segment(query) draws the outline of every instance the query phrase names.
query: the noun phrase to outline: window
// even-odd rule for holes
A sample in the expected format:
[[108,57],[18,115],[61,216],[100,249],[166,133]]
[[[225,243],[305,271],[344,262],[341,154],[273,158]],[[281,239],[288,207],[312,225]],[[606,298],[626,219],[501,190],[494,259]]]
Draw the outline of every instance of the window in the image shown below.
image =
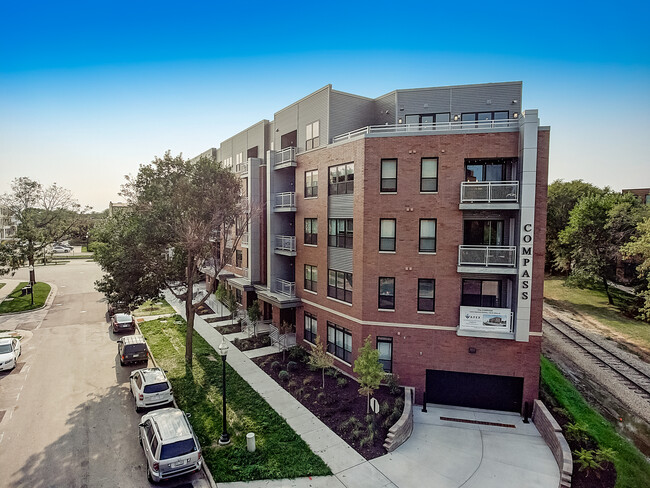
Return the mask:
[[243,252],[240,250],[236,250],[235,254],[236,258],[236,261],[235,266],[239,268],[242,268],[243,256]]
[[319,171],[315,170],[305,172],[305,198],[317,197],[318,193],[318,172]]
[[258,146],[254,146],[256,147],[249,148],[247,151],[247,159],[250,158],[257,158],[258,156]]
[[223,165],[225,168],[229,168],[232,167],[232,157],[228,157],[223,160]]
[[384,310],[395,310],[395,277],[379,277],[378,296],[378,308]]
[[327,351],[339,358],[351,364],[352,348],[352,337],[350,331],[330,322],[327,322]]
[[236,289],[235,290],[235,296],[236,302],[240,305],[244,304],[243,303],[243,295],[242,290]]
[[380,236],[379,251],[395,251],[396,231],[396,219],[380,219]]
[[314,122],[306,125],[306,140],[305,145],[307,150],[315,148],[319,146],[319,120]]
[[463,244],[468,245],[491,246],[500,246],[504,245],[504,220],[464,220],[464,237]]
[[392,357],[393,341],[392,337],[386,337],[378,336],[376,341],[377,347],[379,354],[379,361],[382,365],[385,373],[392,373]]
[[383,159],[381,162],[381,177],[380,192],[397,192],[397,159]]
[[438,158],[423,158],[421,161],[421,171],[420,192],[438,192]]
[[436,252],[436,226],[437,222],[436,219],[420,219],[419,251],[422,252]]
[[348,303],[352,303],[352,274],[340,271],[333,270],[329,269],[328,272],[328,297],[334,298]]
[[318,229],[318,218],[306,218],[304,222],[305,222],[304,241],[305,244],[317,245]]
[[304,288],[311,291],[316,292],[317,286],[317,266],[305,265],[304,269],[305,271],[305,278]]
[[494,120],[507,120],[509,117],[509,111],[496,111],[494,112],[487,112],[465,113],[461,114],[461,119],[464,123],[463,122],[463,126],[475,127],[481,127],[482,124],[490,123]]
[[240,152],[236,154],[235,164],[238,165],[242,164],[243,160],[243,154],[244,153]]
[[465,159],[466,177],[466,181],[471,182],[496,181],[505,181],[507,178],[507,165],[511,166],[516,162],[516,158],[504,158],[500,159]]
[[435,279],[418,279],[418,311],[434,312],[435,308]]
[[[448,123],[450,119],[450,113],[446,113],[428,114],[413,114],[405,116],[405,120],[406,124],[412,125],[421,124],[426,124],[421,130],[431,130],[436,128],[432,124]],[[419,127],[411,127],[416,130],[420,130]]]
[[349,248],[353,248],[353,219],[329,219],[328,224],[328,246],[332,247]]
[[329,195],[342,194],[352,194],[354,189],[354,167],[353,163],[349,163],[340,165],[329,167]]
[[304,339],[312,343],[316,343],[317,331],[317,320],[315,316],[309,313],[305,312],[304,315]]
[[501,282],[497,280],[486,280],[464,279],[462,286],[462,306],[472,306],[496,308],[501,307]]

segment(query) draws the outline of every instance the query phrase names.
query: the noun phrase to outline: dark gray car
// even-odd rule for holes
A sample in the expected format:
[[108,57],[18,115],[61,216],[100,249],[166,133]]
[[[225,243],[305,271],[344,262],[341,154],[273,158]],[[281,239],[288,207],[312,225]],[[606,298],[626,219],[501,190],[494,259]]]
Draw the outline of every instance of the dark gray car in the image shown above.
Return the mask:
[[118,347],[118,354],[120,358],[120,364],[123,365],[149,361],[148,360],[148,352],[145,338],[141,335],[133,335],[124,337],[117,341]]

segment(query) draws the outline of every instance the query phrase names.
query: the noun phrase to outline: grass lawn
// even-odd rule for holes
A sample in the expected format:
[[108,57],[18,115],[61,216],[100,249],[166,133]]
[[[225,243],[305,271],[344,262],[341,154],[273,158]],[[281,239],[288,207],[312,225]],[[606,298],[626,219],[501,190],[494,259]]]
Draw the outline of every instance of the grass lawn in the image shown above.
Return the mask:
[[[330,469],[265,401],[233,370],[227,365],[227,412],[228,430],[232,443],[225,447],[218,446],[218,440],[222,432],[222,362],[216,351],[195,332],[193,342],[193,367],[187,367],[184,359],[185,347],[185,322],[178,316],[170,318],[144,322],[140,326],[159,365],[168,372],[179,407],[192,415],[190,420],[203,448],[204,457],[216,482],[246,481],[250,480],[290,478],[331,474]],[[257,450],[252,454],[246,450],[246,435],[249,431],[255,433]]]
[[623,336],[629,341],[650,352],[650,323],[629,318],[624,316],[618,307],[623,307],[630,302],[630,295],[614,288],[610,288],[614,297],[615,305],[609,305],[606,295],[603,288],[582,289],[564,286],[565,278],[553,277],[545,278],[544,297],[548,304],[579,314],[589,315],[614,332]]
[[176,311],[163,298],[162,300],[152,301],[147,301],[135,310],[133,312],[134,315],[141,316],[162,315],[165,314],[172,314]]
[[581,423],[586,425],[588,434],[599,444],[600,448],[612,448],[615,452],[614,464],[617,472],[616,488],[635,488],[646,486],[650,477],[650,464],[638,449],[618,434],[610,423],[588,405],[580,394],[570,382],[562,374],[555,365],[543,356],[541,362],[542,384],[555,398],[561,407],[567,411],[577,424]]
[[51,288],[49,284],[41,282],[37,282],[34,287],[34,305],[31,304],[31,295],[29,294],[21,297],[21,289],[29,284],[28,282],[21,282],[8,297],[14,298],[10,301],[4,300],[0,305],[0,314],[3,313],[24,311],[42,307],[46,300]]
[[4,287],[6,284],[7,283],[0,283],[0,288]]

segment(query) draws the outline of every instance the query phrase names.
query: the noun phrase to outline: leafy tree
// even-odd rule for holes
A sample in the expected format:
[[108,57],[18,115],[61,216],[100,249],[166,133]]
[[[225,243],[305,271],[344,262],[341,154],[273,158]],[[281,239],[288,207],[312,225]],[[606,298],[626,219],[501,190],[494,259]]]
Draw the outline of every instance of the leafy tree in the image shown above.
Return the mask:
[[546,262],[549,269],[554,268],[558,270],[568,272],[570,260],[570,250],[562,244],[558,237],[561,231],[568,225],[570,212],[582,197],[602,194],[607,191],[580,180],[565,182],[561,180],[556,180],[548,186],[547,215],[546,250]]
[[82,209],[75,199],[70,191],[59,186],[55,183],[48,187],[43,187],[41,183],[26,177],[21,177],[13,180],[10,193],[6,193],[0,197],[0,203],[17,222],[17,230],[13,239],[3,244],[3,249],[0,253],[0,274],[13,273],[27,261],[30,266],[34,265],[38,255],[43,254],[48,246],[62,239],[88,209]]
[[237,301],[235,293],[230,290],[226,292],[224,304],[230,313],[231,319],[231,325],[235,324],[234,323],[234,317],[239,305]]
[[367,413],[370,413],[370,397],[380,384],[385,375],[383,367],[379,361],[379,352],[376,348],[372,347],[370,335],[364,340],[364,344],[359,350],[358,356],[354,363],[353,371],[357,373],[360,385],[359,394],[367,397]]
[[107,274],[95,286],[110,297],[125,295],[138,302],[157,297],[165,288],[184,303],[187,319],[186,360],[189,365],[192,361],[192,339],[196,309],[205,302],[213,290],[195,291],[195,286],[203,269],[210,267],[215,276],[231,258],[246,226],[235,227],[235,221],[245,221],[250,213],[240,196],[241,181],[227,168],[209,158],[202,158],[195,162],[186,161],[180,156],[173,157],[167,152],[163,158],[156,158],[149,164],[141,165],[136,177],[128,177],[121,193],[127,200],[128,208],[108,219],[96,236],[103,241],[97,246],[96,259]]
[[610,304],[614,304],[609,289],[608,280],[614,280],[617,260],[620,256],[620,248],[629,241],[636,231],[636,225],[647,212],[647,208],[639,202],[637,198],[630,194],[604,193],[605,194],[583,197],[570,212],[569,224],[559,235],[560,242],[569,250],[572,276],[582,276],[600,281],[603,285]]
[[261,312],[258,300],[254,300],[250,306],[247,311],[248,317],[253,325],[254,331],[254,335],[257,336],[256,331],[257,324],[261,317]]
[[628,257],[639,256],[643,261],[637,266],[637,270],[643,283],[637,288],[637,295],[642,301],[639,311],[639,318],[650,322],[650,217],[647,217],[636,225],[637,235],[632,237],[630,241],[622,247],[622,252],[624,256]]
[[333,358],[329,355],[327,353],[322,342],[320,335],[317,335],[314,346],[312,349],[309,360],[309,364],[315,368],[322,370],[322,390],[325,386],[325,369],[332,367],[333,363]]

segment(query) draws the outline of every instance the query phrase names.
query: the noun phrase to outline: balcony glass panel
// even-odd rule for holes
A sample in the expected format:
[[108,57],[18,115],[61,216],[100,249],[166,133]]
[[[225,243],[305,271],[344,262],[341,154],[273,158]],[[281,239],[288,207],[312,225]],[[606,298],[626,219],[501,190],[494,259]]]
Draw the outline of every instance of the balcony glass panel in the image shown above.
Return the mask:
[[483,266],[488,267],[495,266],[514,267],[516,264],[516,258],[517,250],[516,246],[483,246],[461,245],[459,248],[459,260],[458,264],[461,266]]

